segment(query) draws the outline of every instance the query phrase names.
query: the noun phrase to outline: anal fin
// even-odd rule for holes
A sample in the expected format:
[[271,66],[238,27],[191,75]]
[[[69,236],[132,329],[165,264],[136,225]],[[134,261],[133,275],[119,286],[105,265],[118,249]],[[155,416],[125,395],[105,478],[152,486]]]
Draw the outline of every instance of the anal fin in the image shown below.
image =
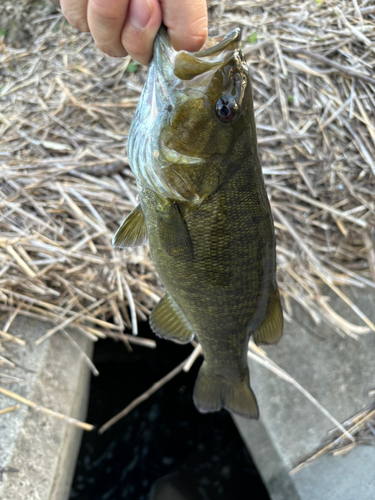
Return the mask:
[[189,343],[194,337],[194,332],[189,322],[181,310],[173,300],[168,293],[160,300],[160,301],[150,315],[150,324],[151,328],[156,335],[165,339],[169,339],[182,344]]
[[256,344],[275,344],[280,340],[283,330],[283,314],[280,301],[280,296],[277,287],[271,291],[268,304],[265,318],[253,336]]
[[143,245],[147,242],[147,234],[145,218],[143,211],[140,205],[138,205],[124,220],[115,234],[112,240],[112,246],[116,248],[135,247]]

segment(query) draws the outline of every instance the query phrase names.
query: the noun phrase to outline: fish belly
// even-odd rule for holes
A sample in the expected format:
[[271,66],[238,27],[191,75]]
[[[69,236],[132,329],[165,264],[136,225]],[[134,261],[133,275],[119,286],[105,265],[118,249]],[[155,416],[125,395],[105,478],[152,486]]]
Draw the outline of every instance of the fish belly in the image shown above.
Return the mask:
[[[192,242],[194,257],[190,259],[172,257],[165,251],[158,226],[157,214],[165,201],[152,191],[139,186],[141,204],[145,215],[151,252],[155,266],[167,291],[185,316],[202,346],[205,360],[198,378],[195,399],[200,411],[211,411],[225,406],[225,398],[238,399],[236,406],[247,397],[247,406],[252,408],[248,412],[239,410],[235,412],[253,418],[257,412],[255,399],[250,388],[246,353],[249,335],[255,332],[265,317],[270,290],[275,286],[275,246],[271,214],[262,179],[245,167],[232,177],[228,182],[196,208],[192,209],[181,206],[181,212]],[[216,395],[211,404],[199,404],[200,399],[207,399],[207,391]]]

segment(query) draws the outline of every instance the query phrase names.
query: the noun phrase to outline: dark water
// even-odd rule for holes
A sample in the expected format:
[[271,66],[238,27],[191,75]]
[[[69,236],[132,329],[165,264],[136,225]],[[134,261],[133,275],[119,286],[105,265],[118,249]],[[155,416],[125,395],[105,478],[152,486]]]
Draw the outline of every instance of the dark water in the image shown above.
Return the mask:
[[[229,414],[224,411],[212,414],[200,414],[195,408],[192,401],[192,390],[201,361],[197,361],[188,374],[180,374],[101,436],[95,431],[84,435],[70,498],[76,500],[240,500],[244,499],[269,500],[268,495]],[[157,339],[158,347],[153,350],[136,346],[133,353],[129,353],[123,344],[108,340],[98,342],[94,353],[94,361],[101,375],[92,379],[89,409],[87,421],[99,427],[187,357],[192,350],[191,346],[183,346]],[[154,338],[146,325],[142,325],[140,335]]]

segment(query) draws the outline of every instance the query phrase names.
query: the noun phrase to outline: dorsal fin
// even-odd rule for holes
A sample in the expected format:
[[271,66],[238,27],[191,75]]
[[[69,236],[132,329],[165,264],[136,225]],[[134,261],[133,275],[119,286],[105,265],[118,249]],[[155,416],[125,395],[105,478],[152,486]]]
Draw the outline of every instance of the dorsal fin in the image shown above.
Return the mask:
[[112,246],[116,248],[135,247],[143,245],[147,242],[147,234],[145,218],[143,211],[140,205],[137,206],[124,220],[115,234],[112,240]]
[[266,316],[265,318],[255,333],[253,337],[256,344],[274,344],[278,342],[282,336],[283,326],[283,314],[280,302],[280,296],[277,287],[271,291],[267,308]]
[[189,322],[181,310],[167,292],[152,312],[150,316],[150,325],[153,331],[157,336],[183,344],[188,343],[194,338],[194,332]]

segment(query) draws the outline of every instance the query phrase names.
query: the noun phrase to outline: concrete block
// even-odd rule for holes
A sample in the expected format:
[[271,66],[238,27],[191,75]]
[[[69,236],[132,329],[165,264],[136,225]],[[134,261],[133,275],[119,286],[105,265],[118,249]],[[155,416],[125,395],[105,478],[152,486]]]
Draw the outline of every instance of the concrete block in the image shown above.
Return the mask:
[[[370,500],[375,499],[375,446],[359,446],[344,456],[323,456],[296,474],[287,475],[291,469],[320,445],[334,425],[295,388],[252,360],[250,360],[250,377],[260,408],[260,420],[255,422],[238,417],[234,418],[273,500],[349,500],[353,499]],[[347,337],[343,338],[324,325],[317,328],[303,310],[296,306],[296,322],[286,323],[283,337],[278,345],[265,348],[269,357],[294,378],[320,402],[338,421],[343,422],[369,404],[369,392],[375,388],[375,332],[368,333],[357,340]],[[373,290],[357,292],[351,297],[363,312],[374,322],[375,318],[375,294]],[[356,324],[361,324],[359,318],[339,299],[331,295],[330,305],[347,319]],[[323,339],[309,333],[309,328]]]
[[[20,410],[0,416],[0,468],[15,468],[18,472],[3,473],[0,483],[0,500],[66,500],[69,494],[82,434],[81,430],[68,423],[22,405]],[[23,336],[27,343],[25,347],[7,344],[7,357],[29,372],[21,368],[10,370],[9,374],[22,378],[24,382],[5,386],[10,390],[43,406],[81,420],[85,419],[87,410],[90,373],[76,347],[58,332],[39,346],[35,346],[33,342],[54,325],[18,316],[11,327],[10,333]],[[92,342],[79,333],[69,330],[69,333],[88,355],[92,354],[93,346]],[[16,404],[11,400],[0,394],[0,409]]]

